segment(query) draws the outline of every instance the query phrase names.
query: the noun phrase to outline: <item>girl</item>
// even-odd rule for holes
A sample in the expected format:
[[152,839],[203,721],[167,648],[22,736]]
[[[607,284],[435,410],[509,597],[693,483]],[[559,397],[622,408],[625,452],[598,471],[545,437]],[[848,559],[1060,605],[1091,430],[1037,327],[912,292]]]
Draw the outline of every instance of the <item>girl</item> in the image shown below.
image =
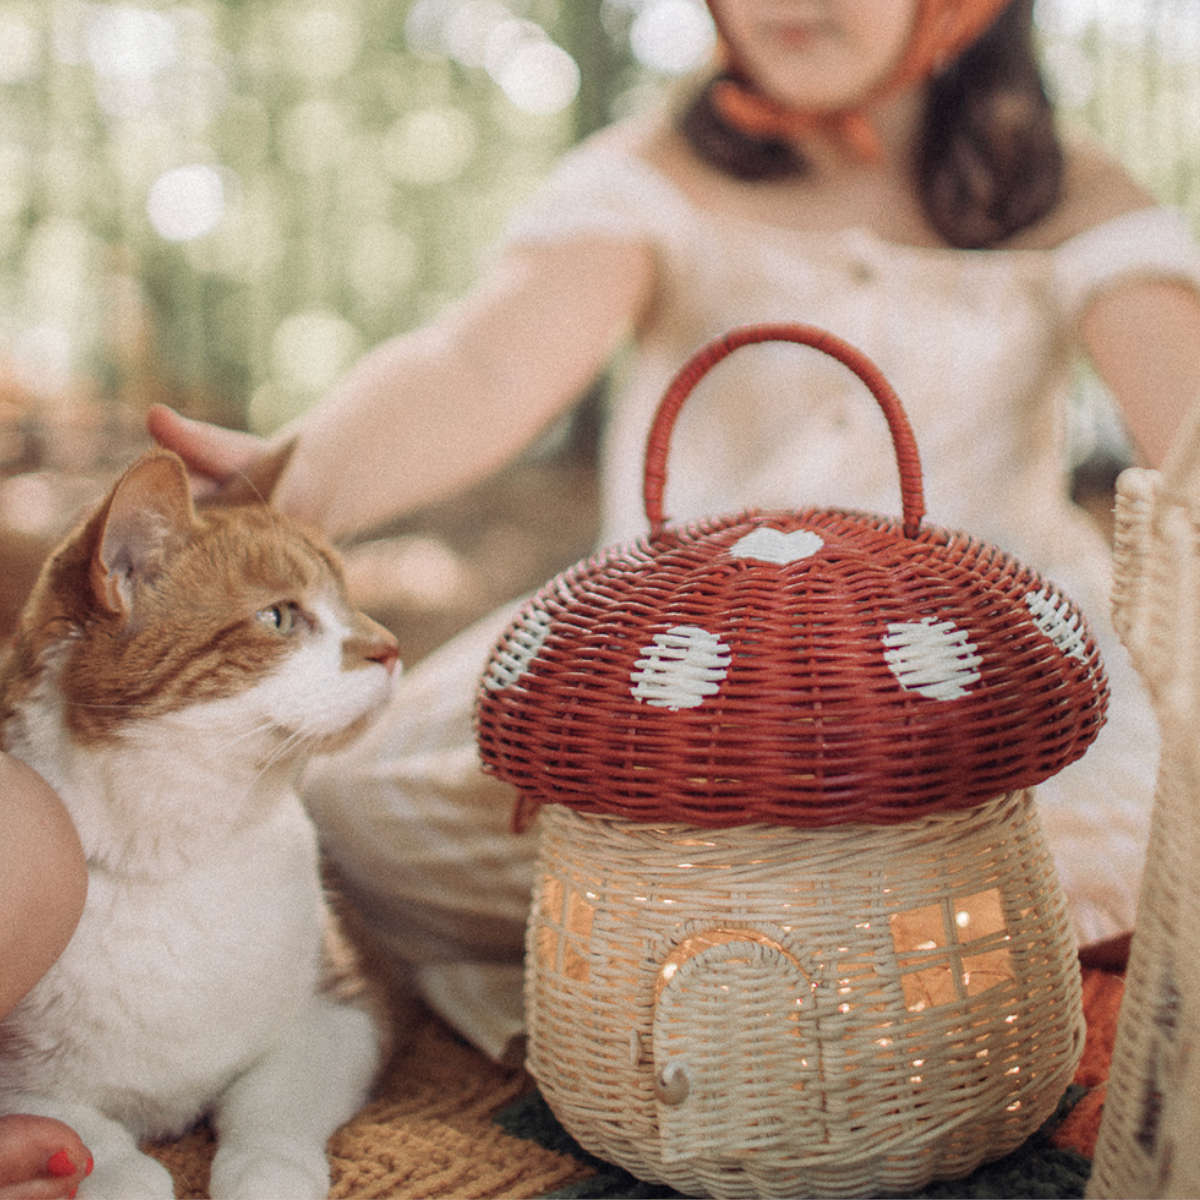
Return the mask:
[[[1108,621],[1108,553],[1102,536],[1070,502],[1062,434],[1064,394],[1074,352],[1085,350],[1120,402],[1141,455],[1155,465],[1200,386],[1200,257],[1178,216],[1159,207],[1095,149],[1061,143],[1032,53],[1032,0],[710,0],[722,41],[723,69],[678,114],[663,111],[613,127],[568,155],[515,225],[495,269],[435,325],[382,344],[285,435],[298,440],[276,501],[341,535],[470,485],[513,456],[571,404],[626,338],[631,344],[609,415],[601,459],[603,542],[644,533],[639,484],[647,426],[668,379],[697,346],[743,322],[797,320],[822,325],[858,346],[879,364],[906,404],[921,448],[930,519],[992,540],[1056,581],[1089,612],[1112,674],[1110,722],[1084,761],[1041,789],[1046,822],[1083,946],[1110,940],[1131,928],[1155,767],[1155,725]],[[427,998],[496,1055],[520,1023],[518,963],[533,845],[505,832],[512,796],[478,772],[469,722],[474,688],[487,651],[510,615],[503,612],[469,630],[411,672],[389,715],[346,757],[312,775],[307,793],[325,838],[386,948],[414,970]],[[789,347],[762,347],[723,362],[682,414],[672,442],[667,508],[674,520],[719,514],[744,506],[839,505],[898,512],[894,465],[872,406],[842,369]],[[263,442],[154,410],[149,428],[203,476],[222,481],[264,451]]]

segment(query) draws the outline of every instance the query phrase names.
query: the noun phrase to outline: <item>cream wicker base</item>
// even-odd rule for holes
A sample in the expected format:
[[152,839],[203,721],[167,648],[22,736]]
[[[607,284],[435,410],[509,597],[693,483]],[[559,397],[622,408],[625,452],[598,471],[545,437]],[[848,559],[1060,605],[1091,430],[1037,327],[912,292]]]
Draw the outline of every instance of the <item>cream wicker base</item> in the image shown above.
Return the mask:
[[712,830],[674,824],[647,825],[550,806],[542,812],[540,863],[528,933],[527,998],[530,1067],[555,1115],[586,1149],[647,1179],[718,1197],[866,1194],[916,1188],[934,1178],[956,1177],[1020,1144],[1053,1111],[1078,1062],[1084,1035],[1074,938],[1029,792],[1017,792],[964,812],[935,815],[892,827],[844,826],[814,830],[759,826]]

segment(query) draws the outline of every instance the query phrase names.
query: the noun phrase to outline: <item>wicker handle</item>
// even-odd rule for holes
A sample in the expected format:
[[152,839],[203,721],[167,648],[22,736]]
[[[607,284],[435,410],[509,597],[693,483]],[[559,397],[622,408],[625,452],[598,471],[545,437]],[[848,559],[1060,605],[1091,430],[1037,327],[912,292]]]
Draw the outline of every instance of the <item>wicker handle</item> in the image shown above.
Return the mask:
[[666,480],[666,461],[671,433],[683,403],[704,374],[734,350],[745,345],[769,341],[789,341],[813,347],[833,357],[855,372],[875,397],[887,420],[899,470],[904,534],[915,538],[925,511],[920,463],[914,436],[900,399],[874,363],[850,344],[817,327],[800,324],[784,323],[752,325],[737,328],[701,348],[676,374],[660,402],[648,437],[643,488],[645,510],[654,536],[665,528],[662,501]]

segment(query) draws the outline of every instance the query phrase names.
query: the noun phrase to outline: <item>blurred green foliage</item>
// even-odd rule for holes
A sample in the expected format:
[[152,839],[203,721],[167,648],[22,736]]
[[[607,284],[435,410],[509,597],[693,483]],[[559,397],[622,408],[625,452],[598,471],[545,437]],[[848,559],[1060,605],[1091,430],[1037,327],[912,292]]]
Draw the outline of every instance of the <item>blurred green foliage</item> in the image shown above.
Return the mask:
[[[465,288],[515,205],[535,184],[559,152],[657,81],[706,57],[712,35],[699,0],[579,2],[575,0],[158,0],[0,0],[0,353],[8,391],[41,410],[103,402],[135,421],[148,400],[163,396],[218,420],[271,428],[312,400],[360,350],[388,334],[418,324]],[[663,39],[664,18],[677,26],[682,11],[694,61],[680,64],[677,39]],[[658,49],[645,39],[651,7],[658,8]]]
[[1200,5],[1194,0],[1039,0],[1037,10],[1042,58],[1065,125],[1099,138],[1161,201],[1183,207],[1200,230]]
[[[224,423],[272,428],[319,395],[356,354],[387,335],[423,322],[468,285],[517,204],[563,148],[708,59],[711,30],[698,0],[0,0],[0,404],[27,423],[75,422],[116,435],[139,426],[146,403],[161,397]],[[1195,164],[1200,161],[1200,6],[1194,0],[1040,0],[1045,57],[1068,119],[1098,131],[1162,197],[1199,210]],[[30,459],[29,443],[0,444],[0,457]]]

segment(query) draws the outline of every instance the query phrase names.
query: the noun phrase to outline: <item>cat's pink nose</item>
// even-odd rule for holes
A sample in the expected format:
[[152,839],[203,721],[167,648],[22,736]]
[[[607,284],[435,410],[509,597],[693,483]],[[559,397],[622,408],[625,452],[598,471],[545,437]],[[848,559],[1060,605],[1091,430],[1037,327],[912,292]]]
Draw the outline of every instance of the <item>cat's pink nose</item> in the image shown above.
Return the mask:
[[378,663],[390,672],[394,670],[399,661],[398,647],[394,641],[386,641],[380,640],[376,645],[371,647],[365,652],[364,656],[367,661]]
[[343,644],[343,665],[346,670],[369,663],[379,663],[390,673],[395,669],[399,661],[398,641],[391,631],[364,614],[355,613],[353,626],[354,632]]

